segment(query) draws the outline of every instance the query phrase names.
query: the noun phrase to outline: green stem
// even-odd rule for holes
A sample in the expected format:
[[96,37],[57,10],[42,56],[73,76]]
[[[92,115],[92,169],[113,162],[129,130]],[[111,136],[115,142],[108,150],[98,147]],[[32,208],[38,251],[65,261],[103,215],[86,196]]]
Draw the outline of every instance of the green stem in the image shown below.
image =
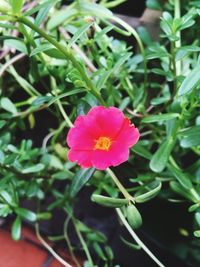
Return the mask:
[[38,239],[45,248],[64,266],[67,267],[71,267],[73,266],[68,263],[57,254],[45,240],[44,240],[40,234],[39,227],[38,223],[35,224],[36,235]]
[[[174,0],[174,15],[175,19],[180,19],[181,15],[181,13],[180,0]],[[179,30],[177,33],[177,37],[180,39],[176,41],[175,44],[175,48],[180,48],[181,46],[181,33]],[[180,60],[176,62],[176,69],[177,75],[178,77],[181,73],[181,60]]]
[[113,16],[110,18],[122,26],[129,32],[133,35],[137,42],[141,53],[143,57],[144,71],[144,88],[147,88],[147,62],[146,58],[145,51],[143,44],[137,32],[137,31],[124,21],[121,19],[117,17]]
[[126,228],[130,234],[139,246],[146,252],[157,265],[161,267],[165,267],[154,255],[146,246],[139,238],[130,226],[126,220],[123,214],[119,208],[116,208],[116,211],[119,217]]
[[[57,102],[59,109],[62,115],[66,122],[69,127],[69,128],[73,127],[73,123],[70,120],[63,107],[61,102],[59,98],[57,98],[56,102]],[[57,95],[56,86],[56,82],[54,78],[52,76],[51,78],[51,83],[53,91],[56,97],[59,95]]]
[[16,19],[17,21],[22,23],[26,25],[39,34],[48,41],[56,47],[59,51],[63,53],[67,60],[71,61],[75,69],[76,68],[77,69],[85,82],[87,86],[88,90],[90,90],[93,95],[99,100],[101,104],[106,105],[105,101],[103,99],[100,94],[94,86],[92,81],[91,80],[87,75],[82,67],[76,59],[74,55],[73,54],[72,50],[66,47],[65,47],[58,42],[43,30],[34,24],[25,17],[21,16],[18,16]]
[[76,221],[76,219],[72,217],[72,221],[78,237],[84,250],[91,267],[95,265],[94,264],[89,251],[88,248],[88,247],[84,239],[83,238],[83,237],[77,226]]
[[128,192],[121,183],[113,172],[110,168],[107,168],[106,170],[107,172],[113,180],[119,189],[126,199],[130,202],[134,202],[134,199]]
[[176,94],[177,90],[177,68],[175,56],[176,56],[175,49],[175,43],[173,40],[171,43],[171,60],[173,75],[174,80],[173,83],[173,98]]
[[71,243],[67,233],[68,224],[70,220],[70,216],[68,217],[67,218],[64,223],[64,235],[67,245],[69,249],[70,254],[73,260],[76,264],[77,267],[81,267],[80,263],[79,263],[74,254],[73,249],[71,245]]

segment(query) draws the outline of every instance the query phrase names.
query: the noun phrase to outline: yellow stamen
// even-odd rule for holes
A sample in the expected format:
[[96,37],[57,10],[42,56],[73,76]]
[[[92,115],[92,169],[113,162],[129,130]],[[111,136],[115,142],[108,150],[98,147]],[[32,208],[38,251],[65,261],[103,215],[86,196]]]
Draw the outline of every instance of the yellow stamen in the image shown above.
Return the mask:
[[94,141],[96,141],[96,143],[94,147],[95,150],[103,150],[107,151],[109,150],[112,143],[111,139],[107,137],[101,136],[103,137],[99,137],[99,139]]

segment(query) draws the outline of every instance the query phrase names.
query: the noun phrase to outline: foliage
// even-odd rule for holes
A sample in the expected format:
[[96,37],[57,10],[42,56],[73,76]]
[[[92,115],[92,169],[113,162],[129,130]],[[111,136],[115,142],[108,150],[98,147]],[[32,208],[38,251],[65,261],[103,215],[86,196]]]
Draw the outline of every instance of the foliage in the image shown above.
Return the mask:
[[[75,205],[79,198],[79,192],[83,186],[90,187],[93,192],[90,200],[108,208],[121,208],[130,225],[137,229],[141,224],[140,205],[158,195],[157,201],[187,202],[189,212],[194,213],[194,223],[191,227],[195,233],[191,238],[195,243],[200,234],[200,182],[200,137],[199,92],[200,84],[199,73],[200,69],[198,27],[200,8],[199,1],[181,1],[181,11],[178,1],[169,0],[164,7],[157,1],[147,1],[148,7],[164,10],[161,20],[161,35],[159,41],[154,41],[144,27],[138,29],[138,33],[127,24],[118,18],[107,8],[124,1],[101,1],[97,4],[87,0],[73,1],[69,6],[62,6],[61,1],[45,0],[36,5],[34,1],[3,0],[0,9],[0,40],[2,45],[0,71],[0,206],[0,217],[12,217],[12,237],[17,241],[20,237],[22,220],[28,221],[33,224],[42,220],[51,220],[51,215],[56,208],[62,210],[66,215],[66,221],[62,238],[66,240],[73,257],[74,253],[68,237],[67,224],[71,220],[87,259],[84,266],[112,266],[114,254],[106,242],[107,238],[101,233],[89,227],[76,216]],[[133,147],[128,164],[114,170],[116,174],[123,172],[128,174],[129,188],[132,203],[117,189],[108,172],[99,172],[92,169],[83,170],[67,160],[66,133],[77,115],[84,114],[92,107],[97,105],[115,106],[123,110],[140,130],[141,138],[137,145]],[[33,211],[23,206],[24,200],[35,204]],[[124,36],[129,36],[133,46],[123,41]],[[127,246],[135,246],[121,237]],[[194,251],[194,261],[200,262]],[[93,259],[90,255],[91,249],[96,256]],[[115,38],[116,32],[120,40]],[[158,222],[160,214],[156,214]]]

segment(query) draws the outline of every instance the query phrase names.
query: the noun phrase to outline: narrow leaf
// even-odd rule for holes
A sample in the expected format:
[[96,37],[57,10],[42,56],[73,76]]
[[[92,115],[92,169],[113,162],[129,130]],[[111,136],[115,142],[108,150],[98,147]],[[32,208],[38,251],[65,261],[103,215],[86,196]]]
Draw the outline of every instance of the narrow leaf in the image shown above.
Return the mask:
[[151,190],[145,193],[140,195],[136,195],[134,196],[135,202],[142,203],[148,201],[156,196],[160,192],[162,184],[159,181],[156,186]]
[[51,44],[47,43],[43,44],[42,44],[38,46],[34,49],[32,50],[30,56],[33,56],[38,54],[39,53],[52,49],[53,47]]
[[142,224],[142,218],[137,208],[133,205],[129,205],[126,210],[127,218],[128,221],[130,225],[133,229],[138,229]]
[[38,164],[37,164],[33,166],[23,169],[22,172],[23,174],[34,173],[39,172],[45,168],[45,165],[41,163],[40,163]]
[[90,168],[88,169],[82,169],[77,172],[74,177],[71,185],[70,192],[70,194],[73,198],[80,190],[87,182],[89,180],[93,174],[95,170],[95,168]]
[[168,168],[173,175],[185,189],[189,190],[193,189],[193,187],[192,182],[191,182],[189,177],[181,170],[177,169],[177,168],[170,164],[169,163]]
[[152,154],[143,146],[138,142],[133,148],[131,148],[132,151],[141,156],[144,158],[148,159],[149,161],[152,157]]
[[70,40],[68,44],[68,47],[71,47],[84,33],[88,31],[87,30],[93,25],[93,22],[89,23],[88,23],[84,25],[78,29]]
[[11,231],[11,235],[13,239],[17,241],[18,240],[20,239],[21,233],[21,220],[20,216],[17,216],[15,220],[12,225]]
[[169,157],[173,148],[174,144],[173,138],[168,140],[164,141],[155,153],[152,158],[150,162],[150,168],[155,172],[162,172],[166,166]]
[[187,148],[195,146],[200,146],[200,125],[192,127],[191,127],[181,132],[180,133],[180,145],[185,148]]
[[9,112],[13,114],[16,114],[17,112],[17,110],[15,106],[9,98],[3,97],[1,100],[0,104],[2,108]]
[[37,217],[35,213],[29,210],[22,208],[16,208],[15,211],[19,216],[23,218],[33,222],[36,221]]
[[166,121],[179,117],[179,113],[166,113],[168,114],[152,115],[151,115],[143,119],[142,120],[143,123],[150,123],[155,122]]
[[108,207],[115,207],[113,208],[121,207],[125,205],[128,205],[128,200],[126,199],[113,198],[100,195],[94,194],[93,194],[91,198],[92,201],[101,205]]
[[9,0],[10,3],[12,7],[13,13],[19,13],[20,12],[24,1],[22,0]]
[[200,75],[199,77],[200,69],[200,65],[197,65],[184,80],[179,89],[178,94],[180,96],[181,96],[190,92],[197,87],[200,83]]

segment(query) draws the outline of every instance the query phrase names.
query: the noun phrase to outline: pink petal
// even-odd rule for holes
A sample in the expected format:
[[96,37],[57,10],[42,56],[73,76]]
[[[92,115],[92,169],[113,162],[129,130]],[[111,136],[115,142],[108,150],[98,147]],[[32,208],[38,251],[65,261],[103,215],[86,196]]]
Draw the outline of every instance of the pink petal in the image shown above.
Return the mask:
[[83,168],[88,168],[93,166],[91,162],[91,151],[87,151],[81,150],[70,149],[68,153],[68,159],[72,162],[76,162]]
[[117,144],[115,145],[113,145],[110,151],[106,151],[98,150],[94,151],[93,154],[91,161],[93,165],[96,169],[103,170],[111,166],[115,166],[119,165],[124,162],[128,160],[129,155],[129,151],[128,147],[124,147],[123,145],[118,146]]
[[88,120],[89,120],[93,119],[98,125],[101,130],[101,131],[100,135],[112,137],[116,135],[116,134],[121,128],[123,124],[124,119],[124,115],[122,111],[120,109],[113,107],[106,108],[102,106],[98,106],[91,109],[88,114]]
[[87,129],[82,127],[78,127],[74,126],[76,127],[71,128],[68,133],[67,138],[67,143],[70,148],[81,149],[93,149],[93,148],[95,144],[94,138],[89,134],[88,133]]
[[123,127],[121,129],[115,138],[115,139],[118,143],[122,143],[125,146],[131,147],[132,146],[138,142],[140,135],[138,129],[132,124],[130,124],[130,122],[128,118],[127,117],[124,121]]

